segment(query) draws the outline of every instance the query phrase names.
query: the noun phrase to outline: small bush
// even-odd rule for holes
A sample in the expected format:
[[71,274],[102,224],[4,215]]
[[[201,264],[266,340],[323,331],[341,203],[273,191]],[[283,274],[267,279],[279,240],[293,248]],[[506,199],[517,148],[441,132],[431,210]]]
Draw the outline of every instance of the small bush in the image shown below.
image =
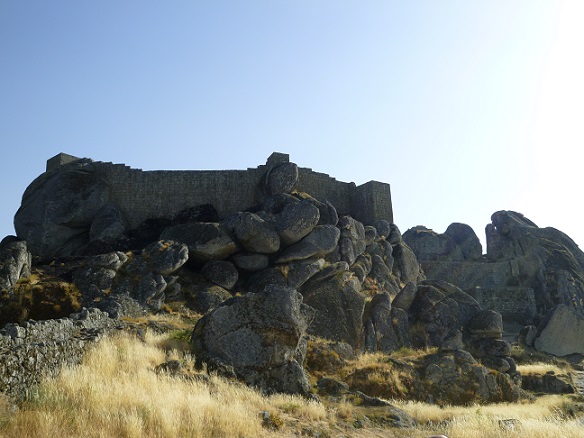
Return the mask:
[[81,294],[74,284],[57,279],[51,279],[40,281],[32,275],[29,279],[21,279],[14,287],[12,293],[4,290],[0,297],[0,324],[4,325],[8,323],[20,323],[27,319],[44,320],[64,317],[81,309]]

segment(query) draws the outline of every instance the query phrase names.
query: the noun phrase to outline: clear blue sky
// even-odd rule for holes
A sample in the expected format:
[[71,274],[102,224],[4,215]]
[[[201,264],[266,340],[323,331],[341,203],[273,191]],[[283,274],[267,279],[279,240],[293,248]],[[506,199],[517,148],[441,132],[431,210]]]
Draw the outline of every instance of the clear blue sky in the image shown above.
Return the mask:
[[521,212],[541,226],[555,226],[584,246],[581,167],[584,143],[584,7],[582,1],[313,1],[108,1],[0,1],[0,173],[1,193],[0,236],[13,233],[12,221],[25,187],[44,170],[45,160],[60,152],[147,169],[242,169],[262,164],[272,151],[288,152],[293,162],[357,184],[377,179],[391,184],[396,224],[403,230],[421,224],[442,233],[451,222],[469,223],[484,241],[484,228],[493,212],[504,208]]

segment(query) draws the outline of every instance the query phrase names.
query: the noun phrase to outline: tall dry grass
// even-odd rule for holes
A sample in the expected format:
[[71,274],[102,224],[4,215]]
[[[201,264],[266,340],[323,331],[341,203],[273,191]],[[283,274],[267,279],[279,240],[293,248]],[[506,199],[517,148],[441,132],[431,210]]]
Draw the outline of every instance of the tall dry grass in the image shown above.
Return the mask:
[[251,437],[273,434],[262,426],[261,411],[268,411],[276,428],[289,415],[309,423],[326,421],[328,413],[323,405],[296,397],[282,395],[267,397],[243,385],[230,383],[217,377],[211,377],[210,383],[156,374],[154,367],[168,359],[168,354],[156,346],[163,338],[148,335],[146,344],[126,334],[104,340],[88,353],[80,366],[65,369],[57,378],[46,381],[23,408],[16,414],[3,417],[0,422],[0,436],[11,437],[22,436],[55,438],[60,437]]
[[543,362],[535,362],[535,363],[519,365],[517,367],[518,371],[523,375],[540,375],[545,374],[549,372],[553,372],[555,374],[561,374],[566,372],[566,369],[561,368],[557,365]]
[[[183,361],[187,376],[191,372],[192,358],[185,352],[168,350],[168,335],[156,336],[148,333],[144,342],[126,334],[103,340],[89,351],[81,365],[65,369],[57,378],[48,380],[38,387],[26,404],[17,412],[12,411],[9,403],[0,398],[0,437],[90,438],[132,437],[260,437],[285,436],[406,437],[425,438],[437,432],[452,438],[514,437],[519,438],[583,437],[584,433],[582,422],[572,416],[574,400],[565,396],[546,396],[533,402],[467,407],[439,407],[422,403],[393,401],[396,405],[412,415],[419,425],[417,430],[384,429],[375,425],[373,415],[364,407],[356,407],[348,403],[331,403],[327,405],[288,395],[264,396],[252,389],[211,375],[209,382],[155,373],[155,366],[174,357]],[[361,357],[359,365],[365,368],[387,362],[377,354]],[[354,427],[358,419],[367,424],[367,414],[371,425],[361,429]],[[270,423],[265,424],[261,412],[269,412]]]
[[406,411],[420,424],[420,428],[426,430],[430,433],[441,433],[446,435],[450,438],[483,438],[487,437],[500,438],[554,438],[558,437],[569,438],[580,438],[584,436],[584,424],[582,418],[574,418],[571,409],[573,402],[572,398],[560,395],[551,395],[538,398],[534,401],[528,401],[521,403],[502,403],[469,407],[455,406],[440,407],[418,402],[394,402],[397,406]]

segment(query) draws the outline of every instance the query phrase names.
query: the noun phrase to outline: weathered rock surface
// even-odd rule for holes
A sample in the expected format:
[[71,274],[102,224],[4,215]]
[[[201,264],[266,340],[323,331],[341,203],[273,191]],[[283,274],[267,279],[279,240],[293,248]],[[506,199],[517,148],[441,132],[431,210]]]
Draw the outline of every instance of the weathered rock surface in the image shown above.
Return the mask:
[[404,238],[412,247],[421,261],[424,272],[428,278],[453,283],[475,298],[483,308],[491,309],[501,313],[505,321],[525,325],[539,325],[546,314],[560,304],[570,307],[579,315],[584,317],[584,306],[578,303],[584,302],[584,254],[568,236],[553,228],[540,228],[521,214],[510,211],[498,211],[491,216],[492,223],[487,226],[487,257],[477,257],[479,248],[473,232],[461,224],[452,224],[447,233],[439,235],[422,227],[417,227],[405,233]]
[[232,297],[231,293],[219,286],[213,285],[215,286],[209,286],[198,292],[195,305],[196,309],[204,314],[214,309],[224,302]]
[[269,265],[269,259],[267,255],[263,254],[245,254],[241,253],[239,254],[235,254],[232,258],[236,266],[244,270],[253,272],[256,271],[260,271],[267,268]]
[[476,338],[501,338],[503,333],[503,323],[501,315],[493,310],[485,309],[470,315],[470,319],[468,329],[470,335]]
[[312,259],[303,260],[287,264],[287,269],[288,269],[286,277],[287,283],[291,288],[298,288],[301,286],[313,276],[323,269],[325,262],[322,258],[314,259],[316,258],[310,258]]
[[451,352],[425,356],[422,363],[420,381],[422,385],[415,384],[415,398],[433,403],[444,404],[467,405],[473,403],[500,402],[514,402],[520,399],[520,379],[503,372],[495,372],[477,363],[471,355],[464,351]]
[[549,317],[549,321],[541,331],[534,344],[537,349],[557,356],[563,356],[575,353],[584,354],[584,319],[577,314],[572,308],[565,305],[558,305]]
[[30,276],[31,271],[31,255],[28,250],[26,242],[16,240],[9,238],[5,238],[0,245],[0,291],[5,290],[10,291],[20,278]]
[[403,238],[409,247],[413,250],[420,261],[439,260],[449,260],[453,261],[472,260],[479,259],[482,255],[482,246],[478,238],[470,226],[459,223],[452,223],[443,234],[439,234],[422,226],[415,227],[404,233]]
[[142,257],[152,272],[163,275],[169,275],[177,270],[185,264],[188,259],[188,247],[184,244],[179,243],[172,241],[167,241],[161,240],[148,245],[142,252]]
[[354,263],[359,255],[363,254],[366,248],[365,230],[363,224],[349,216],[344,216],[339,219],[339,227],[341,231],[339,246],[341,256],[341,260],[347,262],[350,266]]
[[455,286],[444,282],[435,282],[426,280],[418,286],[415,297],[408,309],[411,323],[418,326],[417,333],[423,337],[416,340],[418,344],[433,346],[440,346],[444,340],[453,335],[458,331],[462,331],[471,318],[481,310],[477,302],[471,297]]
[[91,223],[89,230],[89,242],[106,244],[115,242],[123,236],[127,229],[127,225],[124,216],[116,205],[110,202],[101,209]]
[[318,208],[308,201],[303,200],[299,202],[291,202],[286,205],[276,219],[276,229],[284,246],[288,246],[299,241],[310,233],[318,223],[320,216]]
[[550,227],[546,228],[539,228],[528,219],[518,213],[507,211],[493,213],[491,225],[487,227],[487,252],[489,259],[516,259],[520,274],[526,277],[525,283],[533,288],[538,312],[543,315],[560,303],[573,308],[579,315],[584,316],[584,305],[573,305],[584,299],[584,254],[572,240],[562,232]]
[[121,252],[114,252],[100,255],[89,258],[84,266],[77,269],[72,273],[73,282],[78,287],[82,294],[83,304],[87,306],[98,307],[116,316],[141,314],[145,307],[159,311],[166,298],[165,292],[168,286],[177,280],[171,275],[181,268],[188,259],[188,250],[186,245],[171,241],[161,240],[150,244],[139,254],[135,255],[130,259],[127,255]]
[[556,374],[552,371],[542,375],[522,375],[522,389],[538,393],[555,394],[572,394],[576,392],[573,382],[569,375],[565,374]]
[[247,383],[267,392],[281,392],[308,395],[310,386],[305,373],[301,365],[306,351],[301,351],[302,340],[313,316],[311,309],[302,303],[302,296],[294,290],[286,287],[270,286],[260,293],[251,293],[244,296],[230,299],[202,318],[197,324],[193,333],[192,340],[198,364],[206,363],[209,369],[235,375]]
[[[79,254],[90,241],[90,230],[94,221],[109,203],[109,191],[107,183],[97,174],[91,162],[82,160],[62,167],[57,171],[44,173],[32,182],[24,193],[21,206],[15,216],[15,227],[18,237],[26,241],[30,251],[35,255],[46,258]],[[94,234],[107,233],[107,228],[102,225],[99,233],[94,231]]]
[[316,310],[316,315],[308,330],[309,333],[329,339],[346,342],[355,348],[358,344],[363,330],[363,313],[365,302],[365,297],[361,292],[361,286],[357,278],[349,271],[346,263],[340,262],[325,268],[309,280],[299,289],[304,297],[304,302]]
[[309,234],[300,241],[285,249],[282,252],[276,260],[276,263],[286,263],[294,261],[303,260],[314,257],[322,257],[331,252],[336,248],[340,235],[340,230],[336,227],[332,225],[321,225],[315,227]]
[[395,260],[393,267],[393,272],[400,281],[400,282],[404,284],[409,282],[413,282],[417,283],[425,279],[425,276],[421,266],[414,252],[403,241],[393,245],[393,256]]
[[413,282],[408,282],[395,297],[391,306],[399,308],[405,311],[409,310],[416,297],[417,291],[417,285]]
[[298,182],[298,165],[288,162],[286,163],[282,163],[270,169],[267,174],[266,179],[266,186],[268,194],[277,194],[282,193],[289,194],[295,189]]
[[209,281],[228,290],[232,289],[235,285],[239,277],[238,271],[231,262],[219,260],[208,261],[202,268],[201,272]]
[[203,263],[212,260],[223,260],[233,254],[237,251],[237,245],[224,230],[220,224],[216,223],[189,223],[173,226],[168,228],[163,231],[160,237],[165,240],[170,240],[186,244],[189,251],[189,258],[196,262]]
[[394,326],[394,317],[391,306],[391,297],[386,293],[382,293],[374,296],[370,304],[371,309],[369,317],[365,325],[365,349],[372,351],[381,351],[386,353],[390,353],[400,348],[404,345]]
[[254,213],[245,212],[240,214],[234,222],[234,232],[240,244],[249,251],[255,253],[260,253],[271,254],[277,252],[280,247],[280,238],[273,225],[265,221]]

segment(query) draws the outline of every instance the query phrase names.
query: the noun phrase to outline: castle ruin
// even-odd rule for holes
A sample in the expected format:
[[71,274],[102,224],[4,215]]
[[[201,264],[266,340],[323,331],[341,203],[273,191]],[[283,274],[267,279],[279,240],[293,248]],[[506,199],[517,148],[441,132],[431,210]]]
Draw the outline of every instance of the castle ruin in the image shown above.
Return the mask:
[[[105,162],[96,162],[61,153],[47,161],[47,173],[56,171],[70,163],[86,161],[92,165],[109,187],[110,199],[120,209],[130,228],[135,228],[149,218],[170,217],[182,210],[198,205],[209,204],[213,205],[221,218],[238,211],[242,211],[259,204],[263,201],[262,180],[270,169],[280,164],[289,162],[289,154],[273,152],[269,157],[266,164],[244,170],[167,170],[145,171],[124,165]],[[316,198],[329,200],[340,214],[349,215],[366,224],[374,224],[381,218],[393,224],[393,215],[390,188],[389,184],[373,181],[358,186],[354,183],[341,182],[326,174],[313,171],[312,169],[299,167],[297,191],[308,193]]]

